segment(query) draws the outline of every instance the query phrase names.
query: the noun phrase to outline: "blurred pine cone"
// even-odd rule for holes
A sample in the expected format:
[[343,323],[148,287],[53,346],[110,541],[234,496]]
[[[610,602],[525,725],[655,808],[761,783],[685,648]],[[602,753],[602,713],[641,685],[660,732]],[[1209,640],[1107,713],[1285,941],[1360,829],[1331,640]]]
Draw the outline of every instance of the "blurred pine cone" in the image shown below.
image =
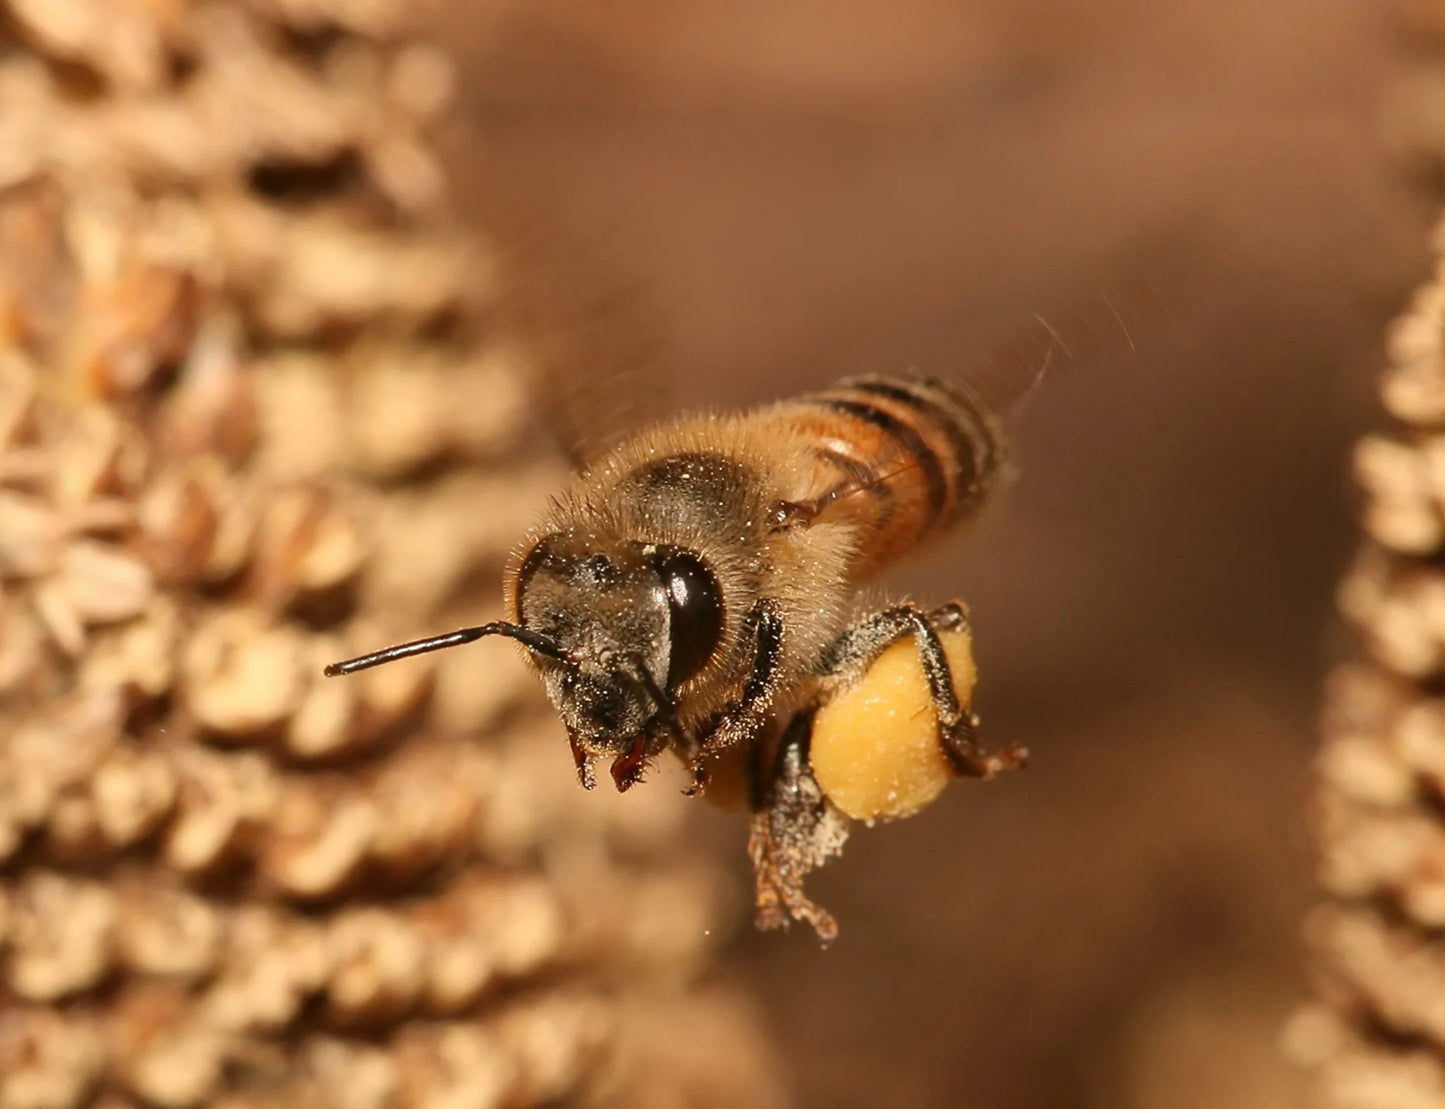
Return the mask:
[[499,563],[555,477],[551,465],[519,461],[527,355],[488,324],[505,276],[449,213],[444,176],[428,138],[454,84],[446,59],[418,41],[404,0],[0,0],[0,769],[0,1109],[51,1109],[87,1105],[228,1106],[779,1105],[773,1065],[745,1001],[696,983],[708,964],[726,890],[711,866],[676,847],[685,802],[664,787],[621,798],[584,795],[521,662],[506,650],[456,652],[335,682],[320,678],[322,664],[398,636],[486,618],[499,601]]
[[[1341,613],[1356,635],[1359,656],[1336,669],[1327,686],[1313,819],[1323,891],[1331,899],[1313,912],[1305,929],[1315,972],[1317,1001],[1294,1019],[1286,1039],[1292,1055],[1316,1069],[1316,1103],[1334,1109],[1423,1109],[1445,1104],[1445,831],[1445,466],[1445,223],[1432,236],[1437,270],[1389,332],[1389,364],[1379,390],[1391,426],[1366,436],[1356,447],[1353,468],[1363,495],[1361,548],[1337,595]],[[1400,6],[1418,51],[1389,102],[1385,137],[1407,166],[1417,169],[1443,164],[1445,146],[1438,124],[1444,102],[1445,7],[1432,0]]]

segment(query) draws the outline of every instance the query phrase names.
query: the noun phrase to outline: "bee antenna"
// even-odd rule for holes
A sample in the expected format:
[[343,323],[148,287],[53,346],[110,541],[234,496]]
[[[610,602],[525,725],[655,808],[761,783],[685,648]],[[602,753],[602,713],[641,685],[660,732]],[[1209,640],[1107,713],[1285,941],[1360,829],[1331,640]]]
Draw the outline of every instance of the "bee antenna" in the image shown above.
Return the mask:
[[460,629],[450,633],[390,646],[368,654],[326,666],[324,672],[326,676],[336,676],[349,674],[385,663],[468,643],[490,635],[502,635],[516,640],[535,653],[564,662],[571,661],[554,639],[536,631],[503,620],[483,625]]
[[920,463],[916,460],[909,460],[893,470],[874,476],[864,483],[850,484],[834,490],[820,503],[824,505],[858,495],[876,487],[883,485],[903,474],[920,468]]

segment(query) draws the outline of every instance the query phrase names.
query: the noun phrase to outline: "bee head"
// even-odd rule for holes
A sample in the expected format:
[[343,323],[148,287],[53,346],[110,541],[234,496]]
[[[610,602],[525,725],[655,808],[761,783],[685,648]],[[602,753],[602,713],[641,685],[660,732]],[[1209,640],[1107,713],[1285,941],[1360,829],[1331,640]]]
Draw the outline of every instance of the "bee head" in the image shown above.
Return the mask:
[[613,774],[620,789],[633,784],[644,760],[680,736],[674,698],[678,688],[701,671],[718,647],[723,621],[722,603],[715,579],[697,553],[671,546],[633,541],[598,543],[564,532],[544,536],[526,553],[516,574],[514,602],[519,625],[557,647],[555,654],[534,651],[550,698],[567,727],[580,766],[593,756],[614,758]]
[[714,577],[697,554],[678,547],[632,541],[594,542],[561,531],[543,537],[529,548],[514,576],[513,601],[517,622],[499,621],[393,646],[325,667],[331,677],[500,634],[526,645],[541,670],[547,693],[565,723],[584,786],[594,785],[591,761],[599,756],[613,758],[612,774],[620,791],[638,781],[645,761],[672,741],[685,739],[676,716],[675,691],[701,671],[718,647],[723,625],[723,603]]

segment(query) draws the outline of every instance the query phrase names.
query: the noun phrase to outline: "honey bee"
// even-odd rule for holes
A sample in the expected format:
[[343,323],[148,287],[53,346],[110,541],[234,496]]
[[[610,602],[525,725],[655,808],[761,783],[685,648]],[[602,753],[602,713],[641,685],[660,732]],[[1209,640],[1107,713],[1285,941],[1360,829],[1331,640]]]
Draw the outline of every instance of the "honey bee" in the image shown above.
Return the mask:
[[[504,574],[509,619],[394,646],[327,667],[336,676],[497,634],[523,645],[565,727],[582,786],[596,786],[595,762],[606,761],[619,792],[635,786],[652,760],[672,749],[691,773],[691,792],[750,808],[760,927],[807,921],[825,943],[838,931],[833,917],[803,894],[803,877],[840,850],[851,821],[903,817],[927,804],[951,777],[987,779],[1027,762],[1023,746],[985,751],[972,708],[974,669],[967,609],[958,601],[930,610],[908,601],[859,615],[859,589],[902,556],[975,516],[1005,472],[1005,413],[986,389],[914,375],[851,377],[827,388],[744,413],[683,416],[625,438],[581,469],[512,558]],[[1061,343],[1047,326],[1038,355],[1009,386],[1014,398],[1030,390]]]

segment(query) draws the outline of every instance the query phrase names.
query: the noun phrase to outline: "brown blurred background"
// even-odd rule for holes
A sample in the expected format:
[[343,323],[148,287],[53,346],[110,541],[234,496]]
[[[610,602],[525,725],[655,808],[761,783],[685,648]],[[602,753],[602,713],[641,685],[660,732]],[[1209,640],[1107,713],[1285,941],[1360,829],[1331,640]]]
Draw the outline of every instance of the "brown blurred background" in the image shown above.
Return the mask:
[[[1034,399],[1019,434],[1020,479],[967,541],[929,553],[890,584],[933,600],[962,594],[976,614],[986,735],[1028,743],[1036,759],[1028,775],[986,788],[958,787],[916,820],[858,834],[813,888],[844,925],[840,942],[821,953],[809,935],[738,935],[726,970],[758,990],[803,1106],[1216,1109],[1298,1105],[1298,1080],[1276,1056],[1279,1028],[1302,989],[1295,937],[1311,891],[1303,812],[1319,674],[1333,652],[1329,593],[1352,543],[1346,475],[1350,438],[1374,418],[1369,391],[1383,324],[1423,268],[1428,205],[1387,163],[1376,142],[1378,109],[1399,48],[1383,12],[1341,0],[1109,1],[741,0],[729,5],[537,0],[450,8],[445,35],[462,53],[464,129],[456,149],[464,201],[506,246],[545,228],[556,249],[529,255],[540,288],[575,260],[573,281],[623,289],[683,402],[746,403],[848,372],[897,368],[964,369],[1039,311],[1090,294],[1122,269],[1169,289],[1170,313],[1142,325],[1140,350],[1078,366]],[[747,881],[743,826],[700,808],[698,819],[735,859],[740,890]]]

